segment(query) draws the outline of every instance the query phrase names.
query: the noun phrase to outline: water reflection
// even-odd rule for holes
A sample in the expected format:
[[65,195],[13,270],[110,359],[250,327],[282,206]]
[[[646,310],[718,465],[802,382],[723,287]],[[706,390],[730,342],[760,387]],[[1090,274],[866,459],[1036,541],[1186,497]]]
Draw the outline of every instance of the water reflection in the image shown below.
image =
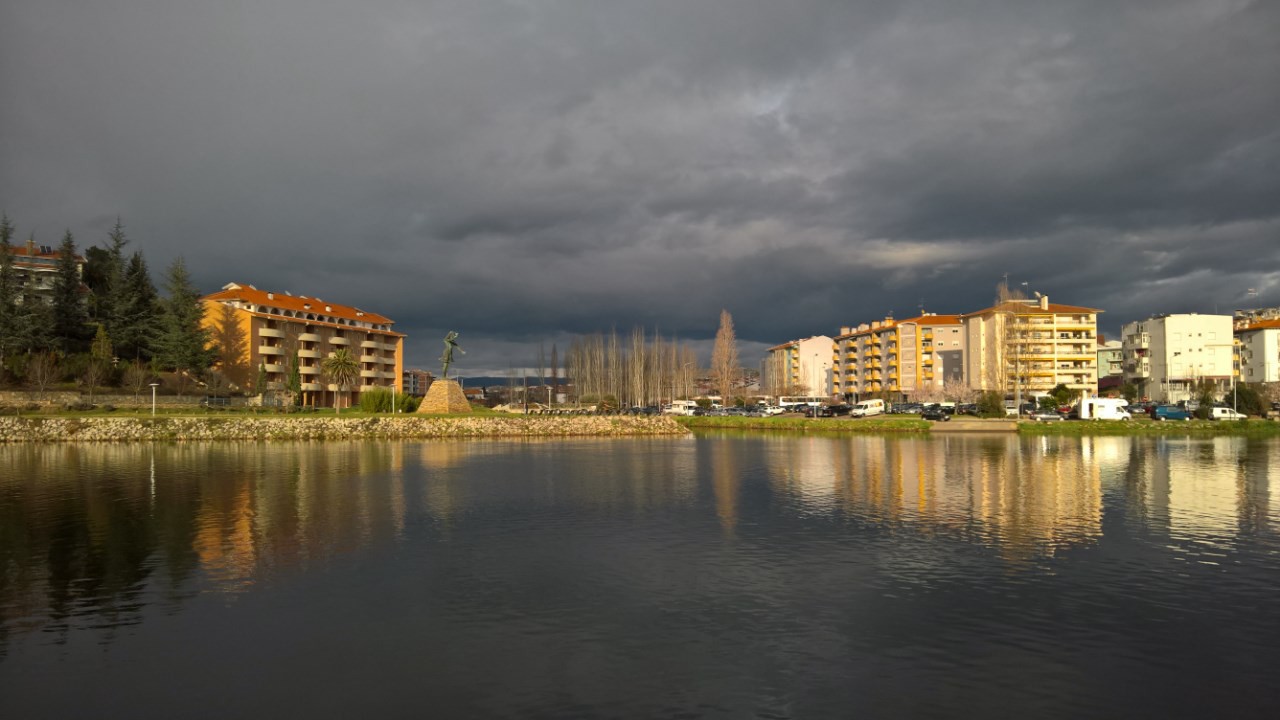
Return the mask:
[[1192,439],[1057,438],[703,437],[692,439],[394,443],[111,445],[28,445],[0,447],[0,653],[14,636],[39,630],[64,639],[79,629],[120,629],[139,623],[149,605],[175,613],[189,597],[213,592],[232,598],[282,573],[298,573],[355,550],[401,544],[414,526],[429,529],[428,542],[449,543],[455,527],[501,526],[516,517],[532,538],[540,527],[576,522],[665,523],[661,532],[688,534],[705,521],[718,526],[722,541],[767,538],[783,524],[805,526],[839,540],[841,523],[988,548],[1010,569],[1100,542],[1110,513],[1126,532],[1154,546],[1168,546],[1197,562],[1218,562],[1234,549],[1239,537],[1272,534],[1279,508],[1268,486],[1280,472],[1277,445],[1238,438]]

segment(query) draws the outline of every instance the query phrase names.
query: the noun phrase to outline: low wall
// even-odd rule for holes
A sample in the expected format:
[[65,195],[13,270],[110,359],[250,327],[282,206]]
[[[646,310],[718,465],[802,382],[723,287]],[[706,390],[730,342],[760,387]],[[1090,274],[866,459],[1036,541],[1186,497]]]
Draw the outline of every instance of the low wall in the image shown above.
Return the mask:
[[495,437],[553,437],[653,435],[685,435],[688,431],[668,417],[607,416],[603,417],[505,417],[491,416],[434,418],[388,417],[344,419],[340,417],[264,418],[120,418],[98,417],[64,418],[0,417],[0,443],[27,442],[114,442],[147,441],[384,439]]
[[[30,391],[0,391],[0,405],[18,406],[36,404],[45,407],[60,407],[89,401],[89,395],[76,392],[61,391],[41,393]],[[137,397],[131,394],[94,394],[92,401],[96,406],[111,405],[118,407],[150,407],[152,400],[149,392]],[[169,395],[157,395],[155,400],[158,407],[168,407],[199,406],[205,397],[196,395],[177,396]]]

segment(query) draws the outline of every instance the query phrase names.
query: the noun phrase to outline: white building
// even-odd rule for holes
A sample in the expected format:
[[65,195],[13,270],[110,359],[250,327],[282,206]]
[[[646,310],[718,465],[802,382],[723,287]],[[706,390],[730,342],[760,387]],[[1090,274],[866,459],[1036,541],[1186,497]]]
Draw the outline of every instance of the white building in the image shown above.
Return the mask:
[[1088,396],[1096,394],[1098,387],[1097,349],[1097,317],[1099,309],[1051,303],[1046,295],[1033,299],[1013,299],[989,308],[960,316],[965,336],[965,383],[976,389],[998,391],[1014,397],[1025,397],[1048,392],[1060,384],[1074,392]]
[[1247,383],[1259,383],[1280,382],[1280,319],[1268,319],[1254,322],[1244,327],[1237,327],[1235,334],[1239,347],[1240,381]]
[[1215,384],[1220,395],[1230,390],[1234,371],[1232,317],[1227,315],[1202,315],[1193,313],[1155,316],[1146,320],[1125,324],[1122,329],[1122,348],[1124,356],[1124,380],[1137,386],[1139,397],[1166,402],[1192,399],[1195,383],[1206,380]]
[[831,395],[831,381],[833,342],[831,337],[823,335],[788,342],[770,348],[762,366],[762,383],[769,393],[779,395],[805,395],[825,397]]

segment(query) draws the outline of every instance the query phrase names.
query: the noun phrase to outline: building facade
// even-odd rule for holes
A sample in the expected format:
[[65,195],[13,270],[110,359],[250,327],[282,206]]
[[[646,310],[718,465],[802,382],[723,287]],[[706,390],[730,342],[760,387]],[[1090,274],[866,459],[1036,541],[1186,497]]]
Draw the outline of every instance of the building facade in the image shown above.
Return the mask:
[[434,380],[433,374],[427,371],[419,369],[410,369],[404,371],[402,381],[403,392],[408,395],[416,397],[424,397]]
[[[55,283],[57,279],[60,256],[58,249],[48,246],[37,246],[33,240],[29,240],[24,244],[11,247],[15,277],[19,290],[17,299],[20,303],[37,302],[52,304]],[[82,276],[85,260],[81,255],[75,255],[74,259],[78,275]]]
[[1097,353],[1097,309],[1050,303],[1047,295],[1034,299],[1015,299],[961,317],[966,341],[965,382],[975,389],[1000,392],[1009,397],[1030,397],[1046,393],[1060,384],[1073,391],[1091,396],[1098,392]]
[[[298,362],[303,405],[331,407],[340,400],[343,407],[358,403],[359,393],[374,388],[402,390],[404,335],[392,330],[393,321],[381,315],[311,297],[259,290],[253,286],[228,283],[221,291],[202,297],[205,308],[204,323],[221,355],[219,365],[232,382],[247,388],[259,369],[264,370],[268,391],[285,393],[291,362]],[[355,386],[343,389],[325,379],[321,362],[340,348],[345,348],[359,365]]]
[[1265,383],[1280,382],[1280,318],[1272,318],[1237,327],[1235,331],[1239,358],[1239,380],[1246,383]]
[[1124,359],[1124,380],[1136,386],[1139,397],[1165,402],[1174,402],[1191,399],[1197,382],[1208,381],[1214,384],[1216,393],[1223,394],[1229,389],[1234,377],[1234,341],[1232,317],[1225,315],[1203,315],[1192,313],[1154,316],[1146,320],[1129,323],[1122,327],[1122,348]]
[[763,386],[772,395],[804,395],[825,397],[832,395],[832,337],[822,335],[788,342],[769,348],[761,368]]
[[940,398],[942,389],[948,380],[962,381],[965,341],[957,315],[926,314],[900,322],[890,318],[853,327],[844,327],[834,341],[834,392],[849,400],[883,397],[891,400]]

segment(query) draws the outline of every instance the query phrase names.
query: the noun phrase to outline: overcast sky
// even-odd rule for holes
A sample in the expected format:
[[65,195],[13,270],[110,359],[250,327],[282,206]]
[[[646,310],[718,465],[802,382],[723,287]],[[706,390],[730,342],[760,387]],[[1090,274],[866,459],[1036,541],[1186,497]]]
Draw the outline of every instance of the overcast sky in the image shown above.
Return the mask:
[[732,312],[748,365],[769,345],[885,316],[975,310],[990,304],[1002,275],[1061,302],[1101,308],[1104,332],[1156,312],[1225,312],[1249,305],[1280,305],[1280,2],[1239,0],[856,1],[778,0],[487,1],[337,0],[16,0],[0,8],[0,203],[23,238],[54,245],[68,227],[82,246],[102,243],[118,215],[157,276],[181,255],[205,292],[232,281],[358,306],[391,316],[409,337],[408,364],[434,368],[447,329],[460,332],[464,376],[532,364],[538,342],[566,344],[572,334],[642,325],[710,347],[722,307]]

